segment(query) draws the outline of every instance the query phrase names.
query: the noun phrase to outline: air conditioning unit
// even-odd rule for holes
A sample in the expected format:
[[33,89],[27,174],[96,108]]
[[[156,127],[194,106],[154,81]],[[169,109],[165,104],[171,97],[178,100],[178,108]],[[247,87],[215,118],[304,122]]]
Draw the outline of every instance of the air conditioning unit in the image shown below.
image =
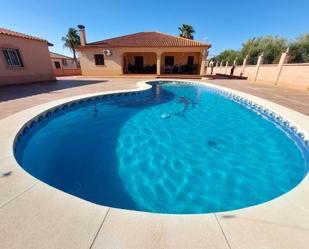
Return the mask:
[[103,52],[104,56],[111,56],[112,53],[111,52],[109,49],[104,49]]

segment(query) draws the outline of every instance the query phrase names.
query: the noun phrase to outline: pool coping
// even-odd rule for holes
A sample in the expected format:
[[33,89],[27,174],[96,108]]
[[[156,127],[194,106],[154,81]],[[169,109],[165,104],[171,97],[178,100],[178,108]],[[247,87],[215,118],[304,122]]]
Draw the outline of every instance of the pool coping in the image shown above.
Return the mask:
[[[32,248],[53,248],[57,243],[65,248],[100,248],[104,245],[109,245],[105,248],[192,248],[206,246],[210,248],[293,248],[307,248],[309,241],[309,219],[309,201],[306,197],[309,193],[309,185],[308,174],[299,185],[287,193],[273,200],[252,207],[231,211],[218,213],[187,215],[179,215],[159,214],[126,210],[102,206],[94,204],[63,192],[48,185],[33,177],[18,165],[13,154],[13,148],[16,135],[29,120],[45,112],[49,109],[84,98],[94,97],[100,95],[146,91],[152,87],[146,82],[167,81],[197,83],[239,96],[264,107],[283,117],[303,133],[307,140],[309,136],[309,117],[303,114],[261,98],[238,91],[204,82],[192,80],[158,79],[150,79],[146,81],[138,81],[136,89],[111,91],[80,95],[50,102],[27,109],[0,120],[0,128],[2,135],[0,146],[0,173],[4,174],[0,180],[0,218],[4,221],[0,225],[0,239],[3,243],[3,248],[21,248],[25,244]],[[64,234],[56,239],[38,243],[33,236],[50,236],[50,232],[46,232],[46,227],[52,230],[63,230]],[[37,227],[27,230],[26,228],[16,239],[16,228],[28,226],[35,223]],[[80,227],[77,232],[72,233],[68,230],[73,222]],[[178,235],[182,230],[186,230],[186,239],[180,239]],[[33,211],[37,215],[29,216],[29,210]],[[20,204],[27,208],[21,211]],[[61,200],[61,205],[56,201],[51,200]],[[76,217],[84,218],[76,221]],[[28,213],[28,219],[23,221]],[[288,235],[292,233],[295,239]],[[61,217],[62,221],[55,222]],[[142,234],[137,238],[136,233]],[[87,216],[92,213],[91,219]],[[205,237],[205,228],[208,232]]]

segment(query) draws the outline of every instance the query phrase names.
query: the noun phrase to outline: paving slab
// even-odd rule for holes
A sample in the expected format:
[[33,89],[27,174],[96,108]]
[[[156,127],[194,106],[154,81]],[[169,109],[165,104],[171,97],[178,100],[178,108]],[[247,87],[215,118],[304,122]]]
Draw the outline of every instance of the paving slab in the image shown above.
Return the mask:
[[50,249],[68,249],[89,248],[92,243],[107,212],[108,208],[90,203],[57,190],[47,185],[40,183],[22,195],[0,209],[0,249]]
[[24,173],[23,170],[16,169],[15,165],[14,167],[15,161],[13,157],[7,157],[0,159],[0,187],[1,191],[0,198],[0,209],[4,205],[13,200],[18,196],[28,190],[38,182],[36,179],[31,176]]
[[189,248],[204,249],[230,249],[226,241],[219,225],[214,215],[164,215],[129,211],[111,208],[96,239],[92,248],[97,249],[109,248],[126,249],[135,249],[139,248],[156,249],[185,249]]
[[284,198],[277,198],[277,199],[268,203],[245,209],[231,212],[217,214],[219,221],[232,249],[302,249],[309,248],[309,213],[308,213],[294,205]]
[[309,214],[309,183],[308,176],[309,178],[308,174],[305,179],[294,189],[290,191],[290,192],[286,194],[288,198],[288,200],[292,205],[296,206]]

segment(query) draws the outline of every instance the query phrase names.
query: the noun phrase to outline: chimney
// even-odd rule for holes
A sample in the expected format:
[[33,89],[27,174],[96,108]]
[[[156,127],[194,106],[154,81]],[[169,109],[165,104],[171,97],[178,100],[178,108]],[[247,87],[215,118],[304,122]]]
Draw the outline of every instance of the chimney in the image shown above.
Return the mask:
[[85,46],[87,42],[86,41],[85,26],[83,25],[78,25],[80,37],[81,46]]

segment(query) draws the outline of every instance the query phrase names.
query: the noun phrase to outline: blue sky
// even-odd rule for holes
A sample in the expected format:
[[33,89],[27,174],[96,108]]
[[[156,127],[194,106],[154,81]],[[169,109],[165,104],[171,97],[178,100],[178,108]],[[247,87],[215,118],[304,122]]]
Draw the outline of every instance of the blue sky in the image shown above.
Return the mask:
[[67,0],[40,1],[30,0],[2,0],[1,5],[0,26],[44,38],[55,45],[50,50],[56,52],[70,55],[69,51],[63,48],[61,38],[66,32],[69,27],[74,27],[78,24],[86,25],[87,38],[89,42],[142,31],[158,31],[178,35],[178,28],[183,23],[191,24],[196,30],[195,39],[213,44],[210,55],[215,55],[226,49],[238,49],[244,41],[250,38],[263,35],[279,35],[291,39],[302,34],[309,32],[309,0],[236,0],[232,1],[220,0],[177,1],[165,0],[146,1],[134,0],[125,1],[121,0],[106,1],[102,0],[75,1]]

